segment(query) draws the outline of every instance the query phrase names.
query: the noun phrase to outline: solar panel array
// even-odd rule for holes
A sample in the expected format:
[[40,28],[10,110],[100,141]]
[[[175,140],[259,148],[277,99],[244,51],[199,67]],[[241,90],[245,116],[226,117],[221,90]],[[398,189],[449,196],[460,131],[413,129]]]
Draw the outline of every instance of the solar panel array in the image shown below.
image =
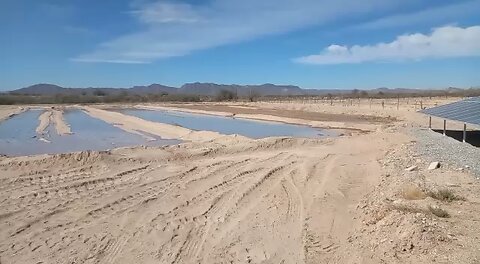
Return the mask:
[[422,113],[451,120],[459,121],[472,124],[480,125],[480,97],[474,97],[466,99],[460,101],[427,109],[421,110]]

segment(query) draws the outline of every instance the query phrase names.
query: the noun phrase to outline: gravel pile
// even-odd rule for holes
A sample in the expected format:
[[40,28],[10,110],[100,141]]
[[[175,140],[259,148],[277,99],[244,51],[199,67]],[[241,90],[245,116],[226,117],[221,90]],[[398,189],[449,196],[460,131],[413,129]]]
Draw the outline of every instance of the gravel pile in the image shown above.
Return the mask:
[[417,139],[417,151],[427,159],[431,161],[439,161],[442,165],[448,165],[454,169],[463,170],[469,170],[480,180],[480,149],[469,144],[461,142],[436,132],[425,129],[413,128],[411,132]]

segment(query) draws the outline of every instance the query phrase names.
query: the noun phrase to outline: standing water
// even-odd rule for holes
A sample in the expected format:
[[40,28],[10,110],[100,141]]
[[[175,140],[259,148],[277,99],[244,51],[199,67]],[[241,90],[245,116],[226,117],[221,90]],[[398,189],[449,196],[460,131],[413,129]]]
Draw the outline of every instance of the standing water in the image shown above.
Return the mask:
[[36,134],[35,130],[38,124],[38,118],[43,111],[38,110],[30,110],[14,116],[0,123],[0,154],[9,155],[23,155],[34,154],[44,143],[36,139]]
[[0,123],[0,154],[15,156],[23,155],[63,153],[68,152],[90,150],[103,150],[121,147],[141,145],[157,146],[177,144],[181,141],[175,140],[164,140],[158,137],[150,136],[157,140],[149,141],[140,135],[129,133],[103,121],[92,117],[81,111],[77,110],[65,111],[64,118],[66,123],[70,125],[73,134],[61,136],[56,134],[54,125],[52,123],[47,129],[47,134],[40,136],[51,142],[46,142],[39,140],[40,135],[36,135],[35,130],[39,123],[38,117],[44,111],[38,110],[31,110],[13,117]]
[[307,137],[310,138],[325,136],[325,131],[307,126],[287,124],[276,122],[259,121],[239,118],[223,117],[198,114],[193,114],[175,111],[169,111],[134,109],[124,109],[118,111],[128,115],[135,116],[146,120],[174,125],[178,125],[193,130],[200,130],[215,131],[224,134],[237,134],[252,138],[261,138],[277,136]]

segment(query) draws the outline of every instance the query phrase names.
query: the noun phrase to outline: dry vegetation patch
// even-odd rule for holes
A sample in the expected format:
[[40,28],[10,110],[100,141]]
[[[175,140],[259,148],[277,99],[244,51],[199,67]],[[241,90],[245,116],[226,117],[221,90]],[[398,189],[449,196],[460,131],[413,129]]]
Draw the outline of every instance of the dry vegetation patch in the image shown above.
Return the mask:
[[450,214],[445,210],[437,206],[434,206],[428,205],[426,209],[418,207],[414,205],[406,204],[395,204],[390,207],[391,209],[402,212],[407,213],[418,214],[416,213],[426,214],[424,215],[432,214],[438,217],[445,218],[451,217],[450,216]]
[[409,200],[418,200],[425,199],[426,197],[426,195],[424,191],[419,187],[415,185],[407,185],[403,187],[401,194],[404,199]]
[[449,202],[456,201],[463,201],[466,199],[465,198],[461,196],[455,195],[453,191],[449,189],[440,189],[436,191],[428,191],[427,194],[430,197],[437,200]]
[[392,209],[402,212],[409,213],[421,213],[425,214],[426,212],[425,210],[412,205],[402,204],[394,204],[396,205],[392,205],[391,208]]
[[438,207],[428,206],[428,210],[434,215],[438,217],[445,218],[451,217],[450,216],[450,214],[445,210]]

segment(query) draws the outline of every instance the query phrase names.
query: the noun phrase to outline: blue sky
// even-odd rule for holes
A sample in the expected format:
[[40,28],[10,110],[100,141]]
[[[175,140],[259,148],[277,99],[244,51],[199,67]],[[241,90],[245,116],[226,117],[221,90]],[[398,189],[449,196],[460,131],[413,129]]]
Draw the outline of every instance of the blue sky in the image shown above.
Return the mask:
[[339,0],[335,1],[315,0],[211,0],[207,1],[121,0],[0,0],[0,90],[10,90],[38,83],[52,83],[68,87],[126,87],[156,83],[179,86],[187,82],[212,82],[228,84],[256,84],[269,83],[298,85],[305,88],[356,88],[365,89],[381,87],[440,88],[452,86],[461,87],[480,86],[480,0]]

